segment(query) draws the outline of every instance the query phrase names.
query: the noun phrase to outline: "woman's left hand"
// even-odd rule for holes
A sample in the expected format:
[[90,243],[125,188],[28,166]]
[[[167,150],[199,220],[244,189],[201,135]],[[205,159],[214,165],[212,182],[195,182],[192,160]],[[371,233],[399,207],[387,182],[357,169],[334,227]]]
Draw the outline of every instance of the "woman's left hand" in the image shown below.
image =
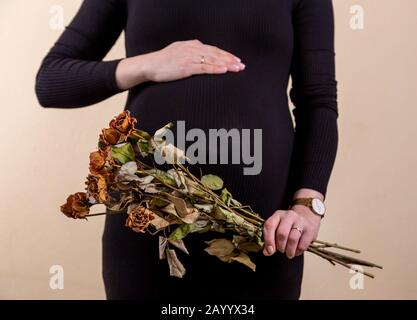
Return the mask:
[[265,244],[263,252],[266,256],[272,255],[277,251],[279,251],[286,254],[290,259],[303,253],[309,246],[313,240],[316,240],[320,226],[321,217],[312,212],[308,207],[301,205],[295,205],[289,210],[277,210],[271,217],[267,219],[264,225],[264,238]]

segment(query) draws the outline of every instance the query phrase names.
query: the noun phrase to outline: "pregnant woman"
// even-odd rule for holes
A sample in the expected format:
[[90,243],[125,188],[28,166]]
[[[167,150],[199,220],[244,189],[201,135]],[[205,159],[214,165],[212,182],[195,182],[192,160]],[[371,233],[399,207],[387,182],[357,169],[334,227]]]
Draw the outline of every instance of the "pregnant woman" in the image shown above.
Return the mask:
[[[252,258],[258,267],[256,273],[238,263],[224,263],[204,252],[204,236],[192,234],[186,241],[191,256],[181,258],[188,269],[184,279],[169,277],[166,262],[158,260],[157,237],[139,235],[124,227],[124,216],[107,216],[103,238],[103,276],[108,299],[216,298],[251,299],[299,299],[303,270],[303,252],[317,235],[324,212],[324,201],[338,146],[337,111],[337,83],[335,79],[333,9],[331,0],[85,0],[76,16],[44,59],[37,76],[36,91],[41,105],[48,108],[71,108],[89,106],[129,89],[126,108],[138,121],[138,127],[151,133],[169,122],[184,121],[187,130],[197,127],[207,133],[211,129],[262,129],[262,155],[262,171],[256,175],[244,175],[242,168],[247,165],[229,162],[225,164],[194,164],[193,168],[221,176],[234,196],[267,219],[264,229],[265,246],[263,251]],[[126,58],[109,61],[102,61],[123,30],[125,36]],[[292,80],[290,96],[294,105],[295,127],[292,121],[288,101],[287,89],[290,76]]]

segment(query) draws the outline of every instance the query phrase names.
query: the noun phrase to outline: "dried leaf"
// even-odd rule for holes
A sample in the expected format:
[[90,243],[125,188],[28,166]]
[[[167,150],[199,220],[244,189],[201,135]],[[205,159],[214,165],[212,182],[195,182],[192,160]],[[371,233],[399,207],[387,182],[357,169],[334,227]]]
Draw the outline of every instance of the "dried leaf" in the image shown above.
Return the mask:
[[179,260],[174,249],[166,249],[166,254],[167,260],[169,265],[170,275],[175,277],[182,278],[184,275],[186,271],[185,267],[183,265]]
[[162,211],[171,215],[178,217],[178,215],[175,209],[175,207],[173,203],[169,203],[169,204],[161,209],[161,211]]
[[174,196],[170,194],[167,194],[168,198],[171,200],[174,205],[176,212],[181,220],[188,224],[195,222],[198,218],[200,214],[198,210],[196,208],[188,207],[187,204],[184,199],[177,197]]
[[159,129],[154,133],[153,139],[154,141],[158,146],[158,144],[165,143],[165,139],[164,138],[172,128],[173,127],[173,123],[170,123]]
[[201,190],[201,187],[194,181],[188,178],[185,179],[185,183],[186,185],[188,190],[188,194],[199,197],[203,197],[203,198],[207,196],[207,194]]
[[194,208],[195,207],[200,210],[204,212],[209,214],[210,213],[211,213],[214,207],[214,205],[210,204],[194,204]]
[[221,193],[220,197],[223,202],[228,206],[230,206],[230,204],[232,197],[231,193],[225,188],[224,188]]
[[212,190],[220,190],[223,186],[223,180],[219,177],[215,175],[210,174],[202,176],[201,181],[206,187]]
[[159,230],[165,228],[171,224],[170,222],[162,218],[156,214],[155,214],[153,219],[150,224],[156,228],[156,230]]
[[183,240],[169,240],[170,245],[171,244],[180,250],[189,255],[189,253],[185,245]]
[[165,250],[167,246],[168,242],[168,239],[164,237],[160,236],[159,237],[159,259],[162,260],[166,258]]
[[184,191],[187,191],[187,187],[185,183],[185,177],[183,172],[179,170],[178,171],[174,169],[170,169],[166,172],[175,180],[177,187],[185,189]]
[[135,161],[129,161],[122,165],[122,167],[120,168],[116,177],[116,181],[123,181],[127,182],[134,181],[140,181],[140,179],[136,174],[137,168],[138,170],[137,165]]
[[161,154],[161,155],[168,164],[183,163],[186,161],[184,160],[189,160],[185,155],[184,151],[176,147],[172,144],[166,144],[158,147]]
[[139,180],[138,181],[142,184],[140,185],[145,185],[151,183],[154,179],[155,178],[151,175],[148,175],[144,177],[139,177]]
[[156,184],[152,183],[150,184],[146,184],[140,185],[140,188],[146,192],[146,193],[155,194],[160,192],[161,191],[157,188]]
[[236,235],[234,235],[233,238],[233,242],[235,246],[239,249],[239,251],[246,253],[251,252],[259,252],[262,248],[262,246],[259,246],[259,244],[246,238],[242,236]]
[[255,236],[260,229],[240,216],[226,209],[219,206],[214,207],[214,216],[216,219],[223,220],[231,224],[244,229],[251,236]]
[[223,258],[230,257],[235,248],[234,244],[230,240],[221,238],[219,239],[214,239],[210,241],[206,241],[206,243],[210,246],[205,249],[205,251],[211,255],[217,256],[219,258]]
[[234,206],[242,206],[242,204],[240,202],[233,198],[230,199],[230,204],[232,204]]
[[251,270],[256,271],[256,267],[255,263],[253,263],[248,255],[242,252],[237,256],[231,257],[229,262],[236,261],[243,264],[251,269]]

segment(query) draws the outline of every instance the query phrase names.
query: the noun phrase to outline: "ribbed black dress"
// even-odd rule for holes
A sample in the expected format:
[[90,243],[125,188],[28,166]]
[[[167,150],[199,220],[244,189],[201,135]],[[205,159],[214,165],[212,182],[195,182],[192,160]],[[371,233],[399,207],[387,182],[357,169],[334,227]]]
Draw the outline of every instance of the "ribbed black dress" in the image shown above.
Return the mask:
[[[266,218],[278,209],[286,209],[295,190],[303,187],[315,189],[325,194],[335,159],[338,141],[337,116],[337,83],[335,79],[333,9],[330,0],[86,0],[76,16],[45,58],[37,76],[36,90],[41,106],[56,108],[71,108],[92,105],[120,92],[115,82],[115,70],[120,60],[101,61],[124,29],[125,33],[126,56],[130,57],[158,50],[175,41],[196,39],[228,51],[240,57],[247,67],[243,72],[218,75],[200,75],[177,81],[162,83],[145,83],[130,90],[126,107],[138,120],[138,126],[151,132],[172,121],[185,120],[187,129],[198,128],[205,130],[212,128],[263,129],[262,172],[254,176],[243,175],[244,164],[201,165],[202,173],[213,173],[222,176],[233,195]],[[137,234],[124,227],[124,216],[107,217],[103,239],[103,275],[108,298],[159,298],[176,296],[186,299],[209,297],[272,299],[297,299],[300,295],[303,267],[303,255],[290,260],[280,253],[270,257],[254,256],[258,268],[256,273],[237,263],[227,264],[203,252],[203,245],[194,233],[186,242],[191,252],[190,258],[180,255],[188,273],[182,280],[169,277],[166,262],[158,260],[157,238]],[[296,125],[294,130],[288,103],[287,88],[290,75],[293,83],[290,95],[293,102]]]

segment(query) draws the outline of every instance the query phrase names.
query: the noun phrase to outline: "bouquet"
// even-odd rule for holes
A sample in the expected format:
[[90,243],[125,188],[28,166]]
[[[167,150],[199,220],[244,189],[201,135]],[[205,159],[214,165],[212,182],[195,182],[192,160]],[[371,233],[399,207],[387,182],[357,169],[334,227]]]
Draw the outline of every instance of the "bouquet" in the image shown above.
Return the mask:
[[[248,206],[240,203],[225,186],[222,178],[211,174],[203,175],[199,178],[192,174],[185,164],[188,159],[182,150],[167,142],[164,137],[173,125],[169,124],[158,130],[153,135],[135,127],[137,120],[130,115],[126,110],[110,121],[108,128],[103,129],[99,137],[98,148],[90,154],[89,173],[86,179],[85,192],[78,192],[69,196],[60,209],[67,217],[79,219],[106,214],[126,214],[126,226],[139,233],[146,233],[159,237],[159,259],[167,259],[170,275],[182,278],[187,271],[176,254],[178,250],[189,254],[184,241],[188,234],[211,232],[214,238],[207,242],[206,253],[228,263],[234,262],[240,263],[255,271],[256,266],[249,256],[263,249],[263,228],[264,220]],[[307,251],[315,254],[329,261],[333,265],[338,264],[355,270],[373,278],[373,275],[358,268],[354,265],[382,268],[376,264],[355,258],[331,249],[359,253],[358,250],[342,247],[337,244],[315,240],[309,247]],[[145,161],[155,156],[161,157],[169,166],[169,170],[161,170]],[[91,214],[89,209],[97,204],[105,204],[107,213]]]

